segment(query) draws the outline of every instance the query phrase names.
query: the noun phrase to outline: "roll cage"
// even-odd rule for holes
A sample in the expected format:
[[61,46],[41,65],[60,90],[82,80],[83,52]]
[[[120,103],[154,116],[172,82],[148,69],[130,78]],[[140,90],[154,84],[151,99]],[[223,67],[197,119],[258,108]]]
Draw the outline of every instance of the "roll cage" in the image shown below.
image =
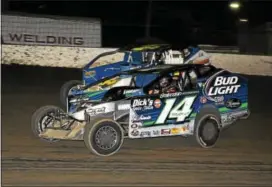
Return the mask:
[[[172,52],[172,46],[169,44],[153,44],[149,45],[130,45],[123,48],[119,48],[119,49],[102,53],[98,55],[82,68],[86,70],[99,59],[103,57],[116,54],[121,52],[122,53],[127,53],[128,57],[127,58],[127,62],[133,62],[132,53],[134,52],[138,52],[142,53],[142,62],[147,63],[153,64],[160,61],[160,60],[157,59],[163,59],[168,62],[172,62],[174,58],[175,59],[181,60],[181,52],[180,54],[176,54]],[[176,59],[176,55],[178,55],[177,57]]]

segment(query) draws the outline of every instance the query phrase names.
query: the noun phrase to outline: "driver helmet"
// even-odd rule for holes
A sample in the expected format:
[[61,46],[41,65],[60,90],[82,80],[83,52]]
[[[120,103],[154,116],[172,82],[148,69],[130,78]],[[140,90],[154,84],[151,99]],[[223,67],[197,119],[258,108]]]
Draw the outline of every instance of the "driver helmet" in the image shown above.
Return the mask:
[[169,86],[171,81],[171,77],[170,76],[167,76],[163,77],[160,81],[160,87],[163,87],[161,88]]

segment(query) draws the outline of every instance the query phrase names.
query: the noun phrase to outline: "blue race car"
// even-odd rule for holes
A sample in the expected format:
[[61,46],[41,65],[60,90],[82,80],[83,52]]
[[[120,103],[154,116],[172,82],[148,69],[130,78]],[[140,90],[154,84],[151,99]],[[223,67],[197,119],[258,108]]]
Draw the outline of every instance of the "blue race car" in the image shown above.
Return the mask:
[[[61,88],[60,93],[60,98],[61,102],[65,107],[68,95],[76,95],[81,94],[85,87],[94,83],[104,78],[112,76],[123,71],[152,67],[161,64],[190,64],[188,63],[199,64],[210,63],[208,55],[204,51],[199,48],[189,47],[183,50],[179,51],[172,51],[170,44],[153,44],[151,45],[135,45],[129,46],[112,51],[103,53],[96,57],[83,68],[82,81],[76,80],[72,80],[65,83]],[[153,75],[138,75],[136,79],[136,85],[143,85],[141,81],[145,80],[145,84],[149,84],[147,80],[151,81],[156,77]],[[104,58],[114,57],[115,56],[119,56],[123,57],[120,61],[112,63],[105,63]]]
[[[213,147],[216,143],[222,130],[240,119],[246,119],[250,114],[248,106],[248,90],[247,79],[238,74],[232,73],[223,69],[217,68],[211,65],[195,64],[187,64],[185,65],[160,65],[149,68],[136,69],[122,72],[107,78],[101,79],[85,88],[93,91],[85,92],[79,95],[70,95],[67,100],[67,112],[56,106],[46,106],[42,107],[35,112],[32,117],[32,128],[35,135],[40,138],[47,141],[57,141],[62,139],[75,140],[84,140],[86,146],[92,153],[102,156],[108,156],[117,152],[122,145],[124,138],[147,138],[173,136],[189,136],[194,135],[198,144],[205,148]],[[157,76],[151,81],[143,86],[137,86],[135,80],[138,75],[150,75],[151,73]],[[98,90],[106,82],[115,82],[106,89]]]

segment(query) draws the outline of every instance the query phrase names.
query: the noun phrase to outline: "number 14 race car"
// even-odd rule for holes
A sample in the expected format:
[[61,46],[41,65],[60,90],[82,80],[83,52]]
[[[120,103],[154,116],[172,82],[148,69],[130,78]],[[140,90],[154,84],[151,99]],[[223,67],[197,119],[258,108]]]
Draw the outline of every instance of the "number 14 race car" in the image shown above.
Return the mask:
[[[67,100],[67,111],[65,112],[59,107],[50,105],[39,108],[32,116],[32,129],[35,135],[41,139],[46,141],[53,142],[61,140],[83,140],[86,146],[92,153],[102,156],[114,155],[121,147],[125,138],[131,139],[176,136],[195,136],[197,144],[205,148],[213,147],[216,143],[222,130],[240,119],[246,119],[250,114],[248,106],[248,92],[247,79],[239,75],[210,65],[198,64],[187,64],[185,65],[160,65],[149,68],[145,68],[120,72],[110,77],[105,78],[89,85],[85,89],[81,94],[69,96]],[[155,78],[142,86],[137,86],[134,79],[139,75],[151,75],[155,75]],[[110,86],[101,90],[100,87],[107,82]]]

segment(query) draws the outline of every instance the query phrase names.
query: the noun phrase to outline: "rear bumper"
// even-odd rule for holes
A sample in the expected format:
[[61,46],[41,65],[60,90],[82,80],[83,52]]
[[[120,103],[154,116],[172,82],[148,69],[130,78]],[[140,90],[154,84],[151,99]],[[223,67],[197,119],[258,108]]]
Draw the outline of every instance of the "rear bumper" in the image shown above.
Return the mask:
[[248,119],[251,113],[250,110],[243,110],[245,111],[240,111],[236,113],[228,114],[221,119],[221,125],[222,129],[225,129],[235,124],[237,121],[242,120]]
[[251,113],[250,110],[247,110],[247,111],[244,115],[239,118],[241,119],[248,119]]

